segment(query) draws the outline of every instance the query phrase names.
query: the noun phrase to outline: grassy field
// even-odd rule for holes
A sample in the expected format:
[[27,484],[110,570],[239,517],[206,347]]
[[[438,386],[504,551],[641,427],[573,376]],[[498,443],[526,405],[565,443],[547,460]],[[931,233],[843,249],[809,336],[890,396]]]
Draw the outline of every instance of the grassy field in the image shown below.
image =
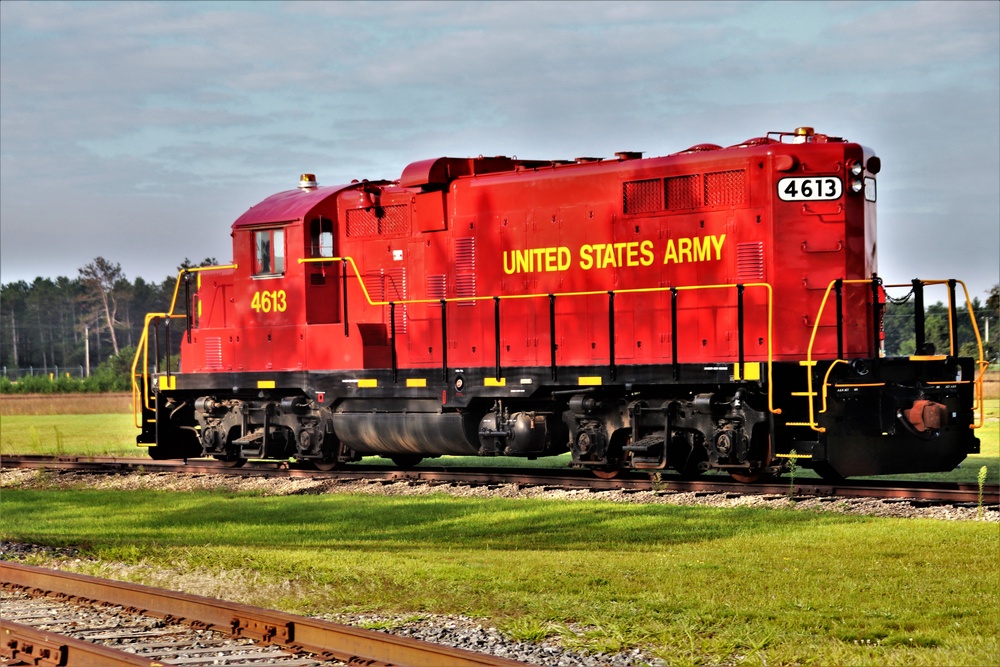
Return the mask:
[[1000,660],[1000,571],[997,567],[998,530],[995,524],[871,518],[805,511],[628,505],[588,502],[339,495],[266,497],[218,492],[99,491],[86,489],[53,491],[4,489],[1,539],[82,547],[84,560],[65,560],[60,567],[155,585],[176,585],[183,574],[186,590],[301,613],[376,611],[409,615],[459,613],[488,618],[517,639],[536,640],[551,636],[581,650],[614,652],[639,646],[673,665],[988,665]]
[[[63,568],[214,596],[301,613],[382,612],[417,618],[428,613],[465,614],[489,619],[514,638],[537,641],[550,636],[580,650],[613,652],[639,647],[673,665],[1000,665],[1000,568],[996,568],[1000,536],[997,524],[865,517],[809,511],[465,498],[446,496],[393,497],[339,494],[278,497],[226,492],[115,491],[53,488],[38,490],[4,488],[0,494],[0,540],[82,548],[81,556],[58,563]],[[99,455],[136,455],[131,414],[30,414],[27,402],[14,409],[4,396],[0,401],[0,454],[69,453]],[[993,482],[1000,452],[1000,400],[990,401],[988,428],[980,432],[985,453],[960,467],[973,482],[979,465],[989,465]]]

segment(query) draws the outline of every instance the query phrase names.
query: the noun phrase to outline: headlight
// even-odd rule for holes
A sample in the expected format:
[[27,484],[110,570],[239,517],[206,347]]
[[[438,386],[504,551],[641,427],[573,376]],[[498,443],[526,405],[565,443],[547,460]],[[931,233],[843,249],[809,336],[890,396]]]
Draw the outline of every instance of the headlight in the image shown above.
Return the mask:
[[850,173],[854,176],[860,176],[863,170],[863,165],[859,162],[855,162],[850,165],[849,169]]
[[858,193],[862,191],[863,187],[863,183],[861,179],[852,179],[851,184],[851,189],[854,193]]

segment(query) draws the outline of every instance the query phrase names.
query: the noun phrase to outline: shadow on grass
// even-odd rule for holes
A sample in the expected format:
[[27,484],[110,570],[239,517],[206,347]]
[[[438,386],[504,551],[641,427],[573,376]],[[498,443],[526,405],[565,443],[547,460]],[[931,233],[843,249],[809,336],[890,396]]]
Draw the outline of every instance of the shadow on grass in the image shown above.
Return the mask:
[[393,497],[345,495],[261,497],[206,492],[164,493],[153,491],[30,491],[8,490],[4,492],[3,526],[7,539],[47,539],[68,545],[84,539],[92,544],[154,543],[159,546],[234,545],[268,548],[373,549],[404,548],[439,549],[544,550],[560,551],[592,548],[596,539],[605,548],[627,551],[797,530],[807,526],[866,522],[867,518],[824,513],[744,508],[722,508],[652,505],[620,505],[607,502],[454,498],[449,496]]

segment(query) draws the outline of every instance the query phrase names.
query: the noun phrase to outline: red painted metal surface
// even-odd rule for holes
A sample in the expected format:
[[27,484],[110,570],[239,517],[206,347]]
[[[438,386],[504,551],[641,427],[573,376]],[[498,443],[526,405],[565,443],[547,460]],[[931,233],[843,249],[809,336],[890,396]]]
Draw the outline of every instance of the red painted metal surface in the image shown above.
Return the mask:
[[[817,135],[808,144],[752,140],[730,148],[700,145],[674,155],[644,159],[521,161],[509,158],[438,158],[410,164],[397,182],[362,183],[278,193],[253,207],[232,225],[235,270],[204,275],[200,283],[198,326],[182,354],[184,372],[255,371],[386,368],[390,365],[388,341],[393,338],[400,368],[434,368],[442,365],[441,310],[448,319],[448,365],[482,367],[494,363],[495,296],[503,298],[500,334],[504,365],[548,365],[553,341],[559,366],[607,365],[610,359],[607,291],[615,291],[615,362],[627,364],[672,363],[671,287],[678,288],[677,355],[680,362],[733,364],[738,360],[736,283],[745,284],[745,361],[767,361],[767,289],[753,285],[767,283],[773,287],[775,361],[802,359],[823,292],[832,279],[864,280],[875,271],[874,207],[862,194],[849,191],[850,166],[869,157],[863,146]],[[874,357],[870,295],[863,284],[845,286],[845,355]],[[814,348],[814,358],[837,357],[834,309],[827,308]],[[268,241],[284,252],[282,271],[259,272],[259,231],[278,230]],[[555,295],[556,340],[550,338],[550,294]],[[813,196],[781,195],[802,188]],[[314,261],[325,255],[352,261]],[[343,301],[349,303],[345,334]],[[831,198],[816,198],[825,187]]]

